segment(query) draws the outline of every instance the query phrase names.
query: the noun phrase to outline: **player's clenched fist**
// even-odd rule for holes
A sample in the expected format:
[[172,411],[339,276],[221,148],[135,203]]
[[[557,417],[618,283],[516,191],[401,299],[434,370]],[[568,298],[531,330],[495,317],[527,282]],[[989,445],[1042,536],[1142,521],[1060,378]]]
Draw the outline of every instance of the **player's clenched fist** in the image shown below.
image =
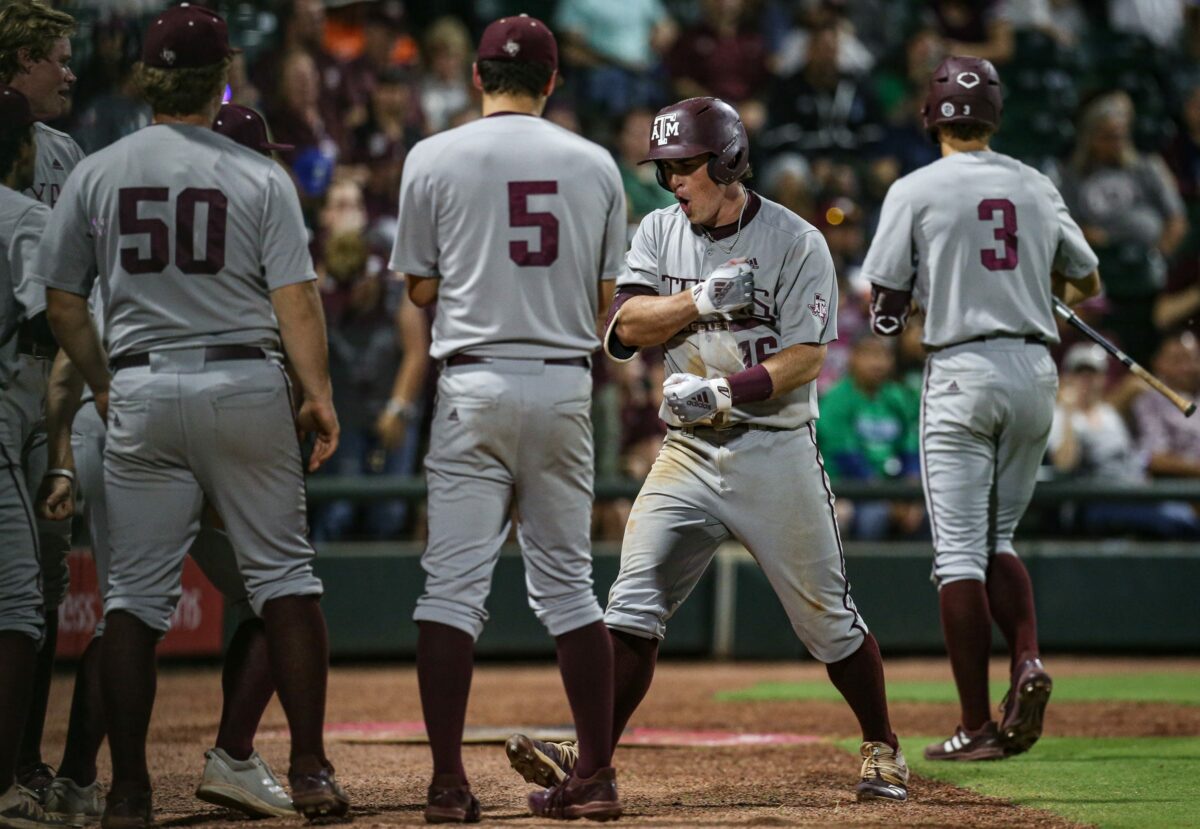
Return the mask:
[[732,404],[730,387],[726,378],[705,379],[695,375],[684,373],[674,373],[666,379],[663,386],[664,399],[672,413],[683,423],[693,423],[710,417],[719,412],[730,410]]
[[753,271],[747,262],[734,260],[716,269],[704,280],[691,289],[693,299],[700,315],[725,314],[745,308],[753,302],[754,290]]

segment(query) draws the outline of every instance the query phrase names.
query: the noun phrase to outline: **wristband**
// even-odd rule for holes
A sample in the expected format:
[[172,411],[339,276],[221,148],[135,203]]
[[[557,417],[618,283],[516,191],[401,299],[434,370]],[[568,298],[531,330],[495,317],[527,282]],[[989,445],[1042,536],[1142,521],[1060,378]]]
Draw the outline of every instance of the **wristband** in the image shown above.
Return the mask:
[[703,281],[692,287],[691,292],[694,303],[700,316],[706,316],[716,313],[716,309],[706,291],[706,282]]
[[74,482],[76,478],[75,474],[72,470],[64,468],[53,468],[48,470],[44,473],[44,477],[64,477]]
[[414,417],[416,413],[416,408],[414,404],[406,402],[393,398],[388,401],[384,410],[388,415],[395,416],[401,416],[407,419]]
[[768,400],[772,395],[774,390],[772,378],[765,366],[760,364],[733,374],[726,378],[730,391],[732,405],[738,405]]

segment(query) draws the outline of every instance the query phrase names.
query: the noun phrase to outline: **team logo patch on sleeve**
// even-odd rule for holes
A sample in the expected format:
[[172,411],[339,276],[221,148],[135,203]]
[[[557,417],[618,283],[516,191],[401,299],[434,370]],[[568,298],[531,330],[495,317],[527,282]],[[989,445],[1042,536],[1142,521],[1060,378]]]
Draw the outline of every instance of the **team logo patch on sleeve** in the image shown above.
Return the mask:
[[827,322],[828,310],[828,304],[825,298],[820,293],[816,293],[813,304],[809,304],[808,307],[813,316],[818,319],[823,323]]

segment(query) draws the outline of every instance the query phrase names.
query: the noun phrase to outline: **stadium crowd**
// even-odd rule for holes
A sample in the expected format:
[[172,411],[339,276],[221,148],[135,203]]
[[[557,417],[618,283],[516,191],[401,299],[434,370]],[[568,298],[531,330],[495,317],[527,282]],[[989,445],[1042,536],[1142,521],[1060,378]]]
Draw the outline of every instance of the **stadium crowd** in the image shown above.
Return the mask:
[[[1101,261],[1105,293],[1080,313],[1185,396],[1200,394],[1200,354],[1194,328],[1200,305],[1200,7],[1182,0],[629,0],[366,0],[215,0],[242,52],[234,62],[229,97],[264,113],[302,197],[325,302],[342,445],[327,471],[337,475],[417,474],[436,367],[427,359],[429,315],[411,305],[385,265],[395,231],[396,196],[406,153],[419,139],[478,117],[478,97],[470,78],[475,39],[488,20],[525,11],[550,23],[563,45],[561,80],[545,116],[608,147],[617,160],[628,198],[630,233],[646,213],[674,203],[641,160],[655,109],[682,96],[715,95],[737,106],[752,137],[753,188],[813,221],[826,235],[839,276],[838,342],[831,344],[822,379],[820,440],[834,482],[915,477],[923,355],[918,324],[894,345],[869,334],[868,286],[858,272],[889,184],[937,156],[921,124],[922,92],[934,67],[950,52],[986,57],[995,63],[1006,86],[1004,121],[994,146],[1039,168],[1055,180]],[[1156,477],[1200,477],[1200,418],[1186,421],[1085,340],[1064,327],[1060,397],[1045,474],[1137,483]],[[90,153],[150,122],[131,80],[144,26],[164,4],[159,0],[75,0],[56,4],[76,16],[73,111],[61,126]],[[594,363],[597,475],[644,477],[661,441],[661,358],[650,352],[628,364]],[[1063,531],[1182,538],[1200,537],[1200,521],[1186,502],[1056,511],[1050,523]],[[401,501],[319,504],[311,517],[317,539],[394,538],[419,531],[420,518]],[[922,538],[929,529],[919,504],[850,502],[839,504],[847,536],[862,538]],[[620,504],[597,510],[598,535],[620,534]]]

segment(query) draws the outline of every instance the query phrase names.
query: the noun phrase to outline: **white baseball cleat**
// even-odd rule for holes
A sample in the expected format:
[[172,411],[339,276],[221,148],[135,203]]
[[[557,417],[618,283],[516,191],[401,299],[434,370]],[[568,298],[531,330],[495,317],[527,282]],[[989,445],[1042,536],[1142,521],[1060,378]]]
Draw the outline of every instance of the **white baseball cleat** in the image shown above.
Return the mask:
[[247,760],[235,760],[218,747],[205,751],[206,763],[202,780],[195,793],[196,797],[204,801],[236,810],[251,817],[288,817],[296,814],[292,801],[269,766],[255,750]]

